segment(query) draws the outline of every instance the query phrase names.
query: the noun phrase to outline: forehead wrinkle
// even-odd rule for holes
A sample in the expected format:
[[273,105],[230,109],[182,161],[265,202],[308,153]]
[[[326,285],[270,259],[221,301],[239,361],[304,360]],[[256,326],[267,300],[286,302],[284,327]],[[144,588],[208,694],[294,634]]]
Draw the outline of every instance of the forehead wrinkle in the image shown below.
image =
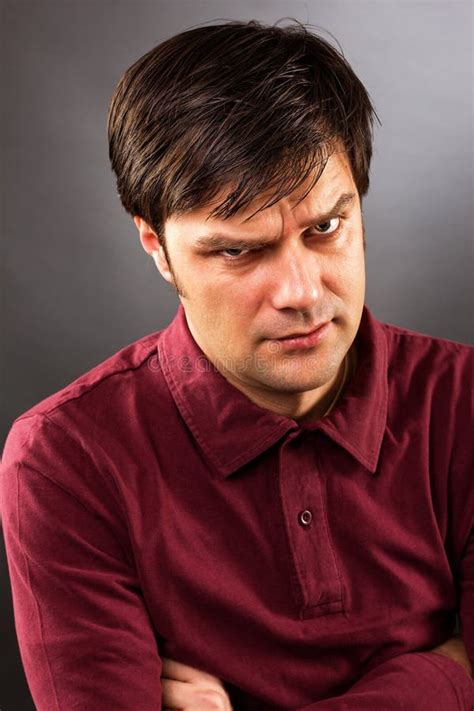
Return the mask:
[[[275,241],[279,238],[262,236],[259,238],[251,235],[238,237],[217,232],[214,232],[209,234],[195,237],[192,246],[200,248],[204,247],[217,249],[227,245],[233,245],[241,247],[252,247],[263,244],[267,244]],[[308,226],[322,224],[330,219],[334,218],[342,209],[352,202],[356,196],[356,192],[352,191],[344,191],[330,208],[323,212],[319,212],[310,216],[305,218],[304,226]]]

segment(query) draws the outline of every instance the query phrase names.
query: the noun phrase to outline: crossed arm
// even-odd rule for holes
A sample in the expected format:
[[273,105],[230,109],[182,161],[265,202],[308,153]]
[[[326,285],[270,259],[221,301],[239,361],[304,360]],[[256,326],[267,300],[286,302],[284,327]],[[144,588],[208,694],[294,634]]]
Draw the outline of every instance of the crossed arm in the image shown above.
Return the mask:
[[[437,676],[444,685],[443,677],[446,673],[446,666],[453,675],[448,682],[454,684],[457,677],[463,681],[459,693],[457,708],[471,710],[474,697],[461,693],[462,686],[469,690],[468,678],[473,679],[473,670],[464,644],[460,635],[456,635],[441,645],[422,653],[427,673],[426,679],[430,688],[423,689],[418,672],[418,668],[410,654],[404,654],[385,663],[355,684],[346,694],[302,707],[299,711],[365,711],[400,708],[399,695],[400,688],[404,688],[403,708],[432,709],[445,708],[445,693],[440,699]],[[163,709],[184,709],[188,711],[232,711],[232,704],[223,681],[200,670],[167,658],[163,658],[161,685]],[[435,658],[441,656],[451,661],[447,663]],[[419,659],[421,653],[415,653]]]

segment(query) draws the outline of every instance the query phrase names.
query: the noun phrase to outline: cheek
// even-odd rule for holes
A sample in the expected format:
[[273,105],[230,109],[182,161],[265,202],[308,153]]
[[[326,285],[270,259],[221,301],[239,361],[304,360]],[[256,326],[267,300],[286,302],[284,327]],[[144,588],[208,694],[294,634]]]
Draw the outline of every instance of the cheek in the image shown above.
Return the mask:
[[235,285],[219,283],[214,283],[200,290],[193,302],[192,308],[200,322],[205,324],[207,332],[214,334],[213,339],[225,346],[228,341],[242,340],[248,331],[252,317],[252,308],[249,301],[254,297],[250,289],[244,290],[235,288]]
[[360,241],[355,239],[351,247],[343,257],[337,264],[336,268],[332,272],[332,280],[335,285],[339,284],[339,290],[353,294],[358,291],[364,288],[365,282],[365,258],[361,236]]
[[334,293],[346,302],[354,300],[356,294],[360,290],[361,272],[359,263],[353,259],[345,258],[329,265],[322,276],[323,286],[330,292]]
[[226,314],[230,312],[234,319],[244,320],[258,309],[258,304],[265,291],[265,284],[261,274],[257,270],[253,273],[236,270],[236,273],[209,277],[209,284],[202,293],[209,308],[217,313]]

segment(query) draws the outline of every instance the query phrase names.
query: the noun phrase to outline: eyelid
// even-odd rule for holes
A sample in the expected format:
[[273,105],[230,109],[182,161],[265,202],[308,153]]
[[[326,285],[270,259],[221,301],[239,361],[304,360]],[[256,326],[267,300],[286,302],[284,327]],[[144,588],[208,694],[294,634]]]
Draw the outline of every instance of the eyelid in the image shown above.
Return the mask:
[[219,255],[224,251],[234,249],[239,249],[245,252],[244,255],[240,255],[233,257],[223,257],[229,261],[233,261],[237,260],[240,256],[244,256],[249,253],[263,250],[265,248],[269,245],[263,245],[258,245],[251,247],[243,247],[236,245],[230,245],[226,247],[221,247],[221,249],[214,251],[214,254]]
[[312,225],[310,229],[314,229],[319,226],[327,223],[335,219],[339,219],[339,223],[337,227],[333,232],[327,233],[317,233],[320,234],[334,234],[338,232],[343,220],[345,216],[340,214],[339,215],[335,215],[328,217],[322,222]]

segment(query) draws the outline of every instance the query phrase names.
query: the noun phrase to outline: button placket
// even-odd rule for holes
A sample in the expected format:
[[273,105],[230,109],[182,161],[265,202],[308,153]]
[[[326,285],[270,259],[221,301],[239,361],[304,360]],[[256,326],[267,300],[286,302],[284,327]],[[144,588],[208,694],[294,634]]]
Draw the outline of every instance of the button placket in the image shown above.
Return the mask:
[[294,568],[296,575],[294,582],[295,597],[298,601],[300,618],[316,617],[342,611],[342,589],[334,551],[327,527],[325,509],[325,488],[319,471],[320,459],[317,455],[318,437],[312,435],[299,437],[294,432],[282,445],[279,456],[279,482],[286,530]]

